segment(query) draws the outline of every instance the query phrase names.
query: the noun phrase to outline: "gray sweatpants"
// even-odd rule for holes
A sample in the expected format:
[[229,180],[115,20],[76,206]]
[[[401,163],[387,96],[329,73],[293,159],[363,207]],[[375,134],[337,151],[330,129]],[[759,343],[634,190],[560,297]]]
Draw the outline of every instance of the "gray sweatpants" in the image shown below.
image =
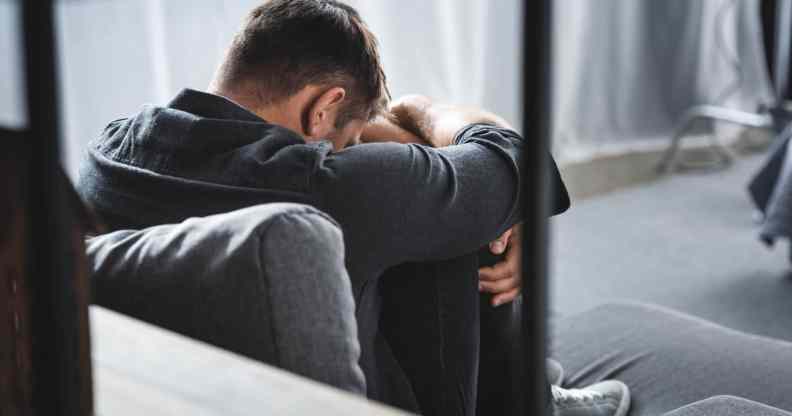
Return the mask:
[[[554,323],[553,354],[565,367],[565,387],[580,387],[605,379],[619,379],[630,387],[632,398],[631,416],[656,416],[707,398],[723,395],[737,396],[788,411],[792,411],[792,343],[738,332],[700,319],[656,306],[626,303],[604,305],[585,313],[563,319]],[[701,415],[694,409],[684,415]]]

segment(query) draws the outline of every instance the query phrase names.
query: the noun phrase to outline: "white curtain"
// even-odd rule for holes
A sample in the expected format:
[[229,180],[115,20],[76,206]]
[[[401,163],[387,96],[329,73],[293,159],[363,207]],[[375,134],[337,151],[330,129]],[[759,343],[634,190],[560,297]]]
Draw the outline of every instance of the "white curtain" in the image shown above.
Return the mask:
[[554,0],[555,11],[554,20],[554,140],[557,154],[562,160],[581,160],[607,154],[665,146],[676,122],[686,109],[697,104],[719,104],[754,112],[760,103],[770,103],[770,92],[763,52],[758,0]]
[[[736,108],[751,109],[769,97],[759,31],[758,0],[554,0],[554,140],[557,154],[563,159],[587,158],[605,153],[664,143],[676,119],[690,105],[711,102],[738,77],[741,85],[725,102]],[[98,134],[109,121],[135,113],[143,103],[164,104],[183,87],[205,89],[224,50],[247,12],[261,0],[60,0],[57,9],[65,141],[64,163],[73,177],[86,143]],[[380,39],[383,60],[393,96],[420,92],[446,101],[483,106],[502,115],[516,125],[520,126],[521,0],[351,0]],[[0,122],[24,120],[22,96],[5,82],[20,78],[11,59],[0,60]],[[0,0],[0,54],[14,57],[19,51],[11,29],[16,1]],[[736,4],[721,14],[725,1]],[[740,65],[729,63],[733,54]],[[721,31],[723,42],[715,42]]]
[[394,97],[410,93],[419,93],[450,102],[483,106],[502,115],[512,123],[519,124],[521,48],[521,0],[402,0],[398,1],[380,0],[355,0],[349,2],[357,8],[379,38],[385,67]]

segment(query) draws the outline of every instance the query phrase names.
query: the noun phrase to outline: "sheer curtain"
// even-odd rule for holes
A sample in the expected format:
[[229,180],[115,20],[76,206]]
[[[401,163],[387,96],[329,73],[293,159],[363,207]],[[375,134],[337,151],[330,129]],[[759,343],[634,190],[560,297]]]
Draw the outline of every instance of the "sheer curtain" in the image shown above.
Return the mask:
[[[738,89],[726,98],[729,106],[751,110],[770,95],[762,55],[757,0],[555,0],[554,140],[559,157],[571,160],[665,143],[676,119],[690,105],[712,102],[738,79]],[[64,163],[73,176],[86,143],[111,120],[133,114],[144,103],[164,104],[183,87],[205,89],[225,48],[247,12],[262,0],[59,0],[57,11],[65,137]],[[520,126],[521,0],[351,0],[380,39],[383,59],[393,95],[423,93],[447,101],[484,106]],[[0,120],[22,120],[23,100],[6,82],[19,76],[10,60],[0,61]],[[7,57],[19,52],[13,36],[5,36],[15,1],[0,0],[0,52]]]
[[65,136],[64,163],[70,175],[74,178],[86,143],[99,134],[109,121],[133,114],[145,103],[165,104],[184,87],[200,89],[206,88],[219,59],[247,11],[261,2],[256,0],[238,0],[233,2],[218,0],[189,1],[185,0],[63,0],[58,3],[57,16]]
[[554,0],[555,55],[554,138],[557,154],[564,160],[588,159],[600,155],[665,146],[676,122],[686,109],[697,104],[720,104],[754,112],[760,103],[770,103],[770,89],[764,60],[759,13],[759,0],[616,0],[602,1]]
[[518,0],[489,1],[485,0],[411,0],[389,1],[356,0],[350,2],[358,9],[380,39],[383,58],[393,96],[416,92],[452,102],[483,106],[502,115],[518,126],[520,119],[519,99],[520,95],[521,39],[520,27],[522,2]]

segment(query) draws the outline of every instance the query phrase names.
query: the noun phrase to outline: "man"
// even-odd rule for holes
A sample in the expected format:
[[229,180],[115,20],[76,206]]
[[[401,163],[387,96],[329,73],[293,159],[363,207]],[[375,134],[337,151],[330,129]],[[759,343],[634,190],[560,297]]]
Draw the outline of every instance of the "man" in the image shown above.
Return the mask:
[[[501,117],[476,109],[439,105],[421,96],[407,97],[389,105],[385,77],[380,65],[375,38],[352,8],[332,0],[274,0],[254,9],[231,45],[207,93],[186,89],[165,107],[146,106],[132,118],[113,121],[91,147],[78,184],[82,196],[91,203],[112,229],[145,227],[272,202],[298,202],[312,205],[331,215],[342,227],[355,300],[363,368],[369,397],[426,414],[474,414],[477,400],[479,345],[479,290],[493,294],[494,305],[510,302],[519,294],[519,238],[509,238],[509,231],[520,219],[519,199],[522,139]],[[625,386],[611,381],[581,392],[552,388],[557,411],[563,414],[624,414],[629,401]],[[477,249],[491,242],[494,253],[506,252],[506,260],[478,272]],[[555,212],[563,211],[569,203],[554,165],[555,186],[562,191]]]

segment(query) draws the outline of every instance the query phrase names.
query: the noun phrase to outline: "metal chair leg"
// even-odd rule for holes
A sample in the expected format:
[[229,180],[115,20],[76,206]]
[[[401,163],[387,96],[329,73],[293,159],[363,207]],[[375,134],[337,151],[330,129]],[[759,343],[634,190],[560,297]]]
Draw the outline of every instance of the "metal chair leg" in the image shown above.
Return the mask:
[[[658,172],[663,173],[671,171],[676,166],[678,154],[682,139],[695,121],[702,119],[713,119],[751,127],[772,127],[772,117],[768,114],[753,113],[722,107],[708,105],[694,106],[686,111],[676,128],[670,144],[657,168]],[[720,158],[720,165],[725,166],[731,163],[733,159],[732,153],[713,136],[713,148]]]

